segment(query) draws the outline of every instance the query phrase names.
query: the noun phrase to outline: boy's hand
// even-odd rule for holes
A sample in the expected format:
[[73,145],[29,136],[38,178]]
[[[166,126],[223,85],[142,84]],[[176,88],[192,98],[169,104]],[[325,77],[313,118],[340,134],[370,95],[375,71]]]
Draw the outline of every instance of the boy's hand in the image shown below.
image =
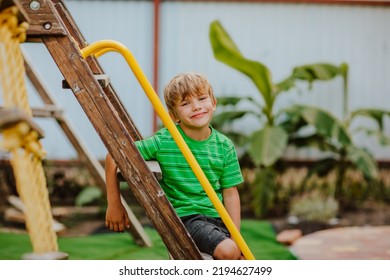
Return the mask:
[[105,226],[111,230],[117,232],[124,232],[125,228],[129,228],[130,226],[130,222],[126,211],[122,204],[121,204],[117,206],[108,206],[107,208],[106,215]]

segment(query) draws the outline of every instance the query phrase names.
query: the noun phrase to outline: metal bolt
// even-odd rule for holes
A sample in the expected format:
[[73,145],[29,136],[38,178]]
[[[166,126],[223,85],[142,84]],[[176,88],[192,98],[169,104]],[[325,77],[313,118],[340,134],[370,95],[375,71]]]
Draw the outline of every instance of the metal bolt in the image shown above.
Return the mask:
[[39,1],[35,1],[35,0],[29,3],[31,4],[29,5],[32,10],[36,10],[40,9],[41,5]]
[[48,22],[44,24],[43,27],[45,30],[50,30],[52,28],[52,24],[49,22]]

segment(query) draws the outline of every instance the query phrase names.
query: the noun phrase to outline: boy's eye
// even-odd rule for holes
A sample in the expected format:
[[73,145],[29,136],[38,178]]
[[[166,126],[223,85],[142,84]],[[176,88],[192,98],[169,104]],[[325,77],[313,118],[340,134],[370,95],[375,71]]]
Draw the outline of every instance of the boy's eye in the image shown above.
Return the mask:
[[188,105],[188,102],[184,102],[180,104],[180,106],[184,106]]
[[207,99],[207,96],[201,96],[200,95],[199,100],[203,100]]

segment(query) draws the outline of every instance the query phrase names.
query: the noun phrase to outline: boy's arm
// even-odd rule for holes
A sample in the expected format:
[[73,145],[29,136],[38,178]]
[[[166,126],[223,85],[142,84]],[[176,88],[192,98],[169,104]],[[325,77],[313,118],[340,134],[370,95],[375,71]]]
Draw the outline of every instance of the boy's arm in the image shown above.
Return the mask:
[[239,195],[237,187],[230,187],[232,188],[227,188],[222,190],[223,199],[225,208],[238,230],[240,230],[241,214],[240,198]]
[[123,232],[125,228],[130,228],[130,222],[126,210],[121,202],[121,198],[119,184],[116,175],[117,166],[110,154],[107,154],[105,162],[106,190],[107,188],[107,203],[106,218],[105,223],[106,227],[113,231],[119,232]]

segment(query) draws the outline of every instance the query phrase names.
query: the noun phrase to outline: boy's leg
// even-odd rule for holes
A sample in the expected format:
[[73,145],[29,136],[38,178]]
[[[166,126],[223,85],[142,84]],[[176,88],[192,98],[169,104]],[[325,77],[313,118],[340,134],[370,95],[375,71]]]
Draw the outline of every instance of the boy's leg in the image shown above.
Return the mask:
[[236,243],[232,239],[228,238],[218,244],[214,251],[213,257],[216,259],[221,260],[237,260],[241,259],[241,253]]
[[230,234],[221,220],[221,219],[212,218],[201,215],[193,215],[182,219],[184,224],[195,243],[198,247],[200,251],[212,255],[216,259],[239,259],[241,255],[240,251],[238,247],[234,241],[230,238]]

